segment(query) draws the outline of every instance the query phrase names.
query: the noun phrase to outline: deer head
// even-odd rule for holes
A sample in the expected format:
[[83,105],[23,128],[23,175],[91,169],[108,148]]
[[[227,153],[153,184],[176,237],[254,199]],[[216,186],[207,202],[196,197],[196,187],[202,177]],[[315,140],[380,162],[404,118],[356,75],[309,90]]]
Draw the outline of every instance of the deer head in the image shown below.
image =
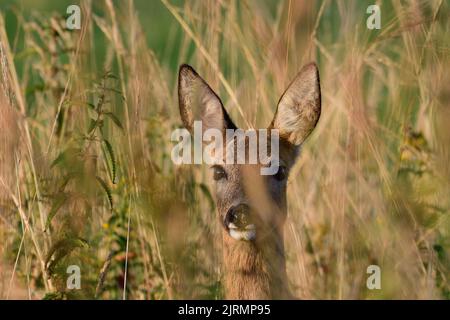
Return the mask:
[[[258,299],[291,298],[287,282],[283,236],[283,230],[287,213],[286,190],[289,173],[299,155],[301,145],[315,127],[321,113],[321,101],[318,68],[313,62],[303,67],[280,98],[274,117],[268,129],[279,131],[279,159],[277,169],[273,175],[261,175],[260,167],[268,163],[246,164],[224,164],[220,160],[210,168],[215,187],[215,195],[219,222],[222,226],[223,234],[223,260],[225,272],[224,281],[226,297],[232,299]],[[220,130],[226,140],[225,130],[236,128],[218,96],[193,68],[187,65],[181,65],[179,73],[178,93],[181,118],[185,127],[192,132],[194,120],[202,121],[203,131],[212,128]],[[270,139],[267,143],[270,149]],[[230,146],[230,140],[225,144]],[[226,155],[227,149],[222,154]]]

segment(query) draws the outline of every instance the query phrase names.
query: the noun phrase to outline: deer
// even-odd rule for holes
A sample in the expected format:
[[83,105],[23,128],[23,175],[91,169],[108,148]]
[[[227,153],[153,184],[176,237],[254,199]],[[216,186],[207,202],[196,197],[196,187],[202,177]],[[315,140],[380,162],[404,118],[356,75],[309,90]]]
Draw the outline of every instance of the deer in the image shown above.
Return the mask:
[[[277,130],[279,135],[279,159],[276,173],[272,175],[262,175],[257,169],[264,164],[223,164],[223,162],[211,166],[210,174],[213,180],[214,196],[218,218],[222,232],[223,264],[223,286],[226,299],[236,300],[249,299],[295,299],[289,288],[286,266],[284,239],[284,225],[287,218],[287,183],[290,171],[298,159],[303,143],[317,125],[321,112],[321,95],[318,66],[313,62],[306,65],[299,71],[280,98],[268,130]],[[225,134],[226,129],[237,129],[219,97],[199,74],[190,65],[184,64],[179,67],[178,86],[179,110],[183,125],[188,131],[192,131],[194,121],[202,121],[203,129],[216,128]]]

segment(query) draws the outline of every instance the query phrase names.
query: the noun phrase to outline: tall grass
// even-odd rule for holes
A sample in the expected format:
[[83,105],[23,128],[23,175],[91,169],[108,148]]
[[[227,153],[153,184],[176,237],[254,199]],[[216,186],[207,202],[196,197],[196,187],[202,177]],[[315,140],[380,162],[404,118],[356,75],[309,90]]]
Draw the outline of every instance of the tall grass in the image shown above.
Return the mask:
[[[144,30],[139,19],[146,14],[137,10],[132,0],[118,2],[81,0],[83,15],[81,31],[66,30],[64,17],[56,13],[38,12],[29,15],[6,5],[0,16],[0,122],[1,126],[0,145],[0,298],[58,299],[62,298],[135,299],[223,298],[220,232],[212,196],[210,173],[202,166],[175,166],[170,159],[172,130],[181,126],[176,90],[177,64],[191,63],[221,96],[228,111],[241,127],[266,127],[272,118],[279,96],[302,65],[313,60],[319,63],[322,90],[322,116],[312,137],[304,145],[302,156],[288,180],[289,217],[286,226],[287,271],[292,291],[300,298],[327,299],[429,298],[450,299],[450,166],[449,94],[450,40],[449,4],[445,1],[378,1],[382,11],[382,29],[373,31],[366,28],[368,1],[190,1],[177,5],[167,0],[161,0],[158,11],[170,14],[170,30]],[[366,270],[371,263],[382,267],[382,290],[367,290]],[[79,290],[66,289],[67,266],[80,265],[83,287]],[[147,46],[149,36],[167,34],[163,55]],[[4,14],[15,19],[16,29],[6,34]]]

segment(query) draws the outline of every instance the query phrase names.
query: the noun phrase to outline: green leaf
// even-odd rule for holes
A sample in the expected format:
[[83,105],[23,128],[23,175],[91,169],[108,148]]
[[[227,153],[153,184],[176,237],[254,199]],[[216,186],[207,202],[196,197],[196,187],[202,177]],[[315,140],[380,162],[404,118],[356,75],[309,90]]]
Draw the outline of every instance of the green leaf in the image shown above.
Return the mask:
[[110,118],[111,118],[111,119],[120,129],[124,130],[124,129],[121,122],[115,114],[111,112],[105,112],[104,114]]
[[114,75],[114,74],[109,71],[108,71],[104,74],[103,78],[105,78],[105,79],[109,78],[117,80],[118,78],[118,77]]
[[208,188],[204,183],[203,183],[198,184],[198,185],[200,189],[204,194],[208,200],[211,210],[215,208],[215,203],[213,198]]
[[56,199],[53,204],[51,209],[48,215],[45,227],[45,229],[46,231],[49,227],[53,218],[57,213],[59,210],[63,205],[67,199],[67,195],[63,193],[62,193],[58,195],[57,195]]
[[111,164],[110,166],[108,162],[108,167],[110,167],[111,171],[110,175],[112,183],[115,184],[116,176],[116,164],[115,155],[112,146],[108,140],[107,139],[103,139],[103,141],[105,144],[107,152],[109,156],[110,162],[111,160]]
[[57,157],[51,164],[50,168],[52,168],[57,165],[63,161],[64,161],[65,157],[65,151],[64,151],[60,153]]
[[50,168],[52,168],[62,163],[75,157],[80,153],[80,149],[79,148],[69,147],[63,151],[58,155],[56,159],[52,161]]
[[68,183],[75,177],[76,177],[77,173],[75,172],[71,172],[65,177],[62,183],[59,188],[59,191],[64,192],[65,189]]
[[64,293],[62,292],[47,292],[43,298],[43,300],[63,300],[64,298]]
[[96,108],[94,104],[86,101],[76,100],[72,100],[67,102],[69,103],[76,106],[86,106],[90,108],[91,110],[95,110]]
[[99,183],[106,193],[110,206],[111,211],[113,209],[113,205],[112,194],[110,189],[104,180],[98,176],[96,176],[96,178]]
[[90,122],[88,129],[88,134],[90,134],[98,125],[98,121],[94,119],[92,119],[91,117]]
[[106,91],[110,91],[114,93],[115,93],[120,96],[122,100],[125,100],[125,96],[123,95],[121,91],[114,88],[108,87],[102,87],[102,89]]
[[80,237],[76,237],[74,238],[70,238],[70,240],[71,244],[75,247],[84,248],[88,248],[89,246],[89,245],[88,241]]

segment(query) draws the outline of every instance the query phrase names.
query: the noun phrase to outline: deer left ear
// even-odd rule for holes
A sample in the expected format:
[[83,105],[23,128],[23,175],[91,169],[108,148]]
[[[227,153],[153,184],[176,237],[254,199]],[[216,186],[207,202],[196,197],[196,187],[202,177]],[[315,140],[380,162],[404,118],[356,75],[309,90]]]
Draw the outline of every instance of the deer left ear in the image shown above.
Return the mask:
[[192,133],[194,121],[202,121],[203,131],[211,128],[220,129],[223,133],[227,129],[235,129],[236,127],[227,113],[219,97],[211,88],[197,73],[191,66],[184,64],[180,67],[178,88],[179,104],[181,118],[185,127]]
[[303,67],[280,98],[275,115],[270,127],[279,130],[280,138],[285,140],[294,146],[300,146],[313,130],[317,124],[321,111],[321,99],[319,75],[318,69],[315,63],[311,63]]

